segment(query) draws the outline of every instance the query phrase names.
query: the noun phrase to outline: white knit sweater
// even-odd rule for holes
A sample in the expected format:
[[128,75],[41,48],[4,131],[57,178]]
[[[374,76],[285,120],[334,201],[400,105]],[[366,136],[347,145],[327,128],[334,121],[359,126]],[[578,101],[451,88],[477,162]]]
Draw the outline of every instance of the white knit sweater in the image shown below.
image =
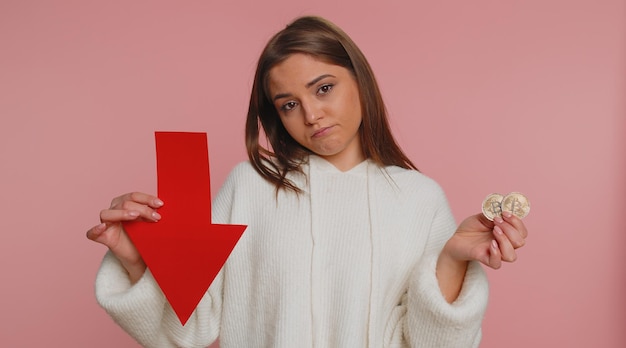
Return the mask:
[[222,348],[276,347],[477,347],[481,337],[481,324],[488,297],[487,279],[479,263],[470,263],[460,295],[453,304],[448,304],[441,294],[435,274],[437,255],[457,227],[443,192],[435,182],[418,172],[394,167],[380,168],[368,160],[345,172],[341,172],[322,158],[311,156],[308,164],[303,167],[305,175],[294,174],[289,177],[306,192],[300,195],[281,190],[276,199],[275,188],[260,177],[248,162],[241,163],[231,173],[213,203],[213,222],[249,225],[221,271],[184,327],[180,323],[148,270],[133,287],[116,257],[107,252],[96,279],[96,295],[99,302],[120,326],[145,347],[205,347],[219,337]]

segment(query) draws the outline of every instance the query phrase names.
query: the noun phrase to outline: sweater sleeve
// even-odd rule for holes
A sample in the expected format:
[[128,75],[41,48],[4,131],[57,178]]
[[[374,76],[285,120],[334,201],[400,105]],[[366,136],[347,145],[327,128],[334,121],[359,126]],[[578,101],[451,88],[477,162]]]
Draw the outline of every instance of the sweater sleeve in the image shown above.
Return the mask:
[[[149,268],[135,285],[131,285],[127,272],[113,254],[106,252],[96,278],[96,298],[98,302],[114,320],[121,327],[144,347],[206,347],[216,340],[220,331],[223,296],[224,268],[220,271],[185,325],[182,325],[152,275]],[[213,223],[228,223],[230,219],[233,192],[235,185],[232,172],[212,204],[212,213]]]
[[220,272],[192,315],[183,327],[148,269],[136,284],[131,285],[127,274],[120,262],[108,251],[104,258],[96,279],[96,298],[98,302],[114,320],[121,327],[144,347],[206,347],[216,339],[219,333],[219,328],[221,309],[221,292],[222,276]]
[[486,275],[479,262],[469,262],[465,277],[460,294],[453,303],[448,303],[442,295],[436,275],[436,266],[438,257],[445,244],[456,229],[456,224],[444,197],[435,214],[428,241],[422,258],[410,275],[407,293],[402,299],[406,306],[406,312],[403,325],[403,332],[406,340],[410,347],[478,347],[481,339],[481,326],[488,299],[488,285]]

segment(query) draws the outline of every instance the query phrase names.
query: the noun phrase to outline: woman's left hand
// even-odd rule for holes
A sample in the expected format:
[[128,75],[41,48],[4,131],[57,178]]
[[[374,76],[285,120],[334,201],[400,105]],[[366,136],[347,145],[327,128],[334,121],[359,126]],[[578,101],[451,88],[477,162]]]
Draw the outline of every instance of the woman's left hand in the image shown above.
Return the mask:
[[460,261],[467,261],[476,260],[493,269],[500,269],[502,261],[509,262],[514,262],[517,258],[516,248],[524,247],[528,232],[522,220],[510,213],[504,212],[502,217],[496,217],[493,222],[489,220],[482,214],[476,214],[465,219],[459,226],[456,232],[446,244],[442,253],[446,253],[450,258]]

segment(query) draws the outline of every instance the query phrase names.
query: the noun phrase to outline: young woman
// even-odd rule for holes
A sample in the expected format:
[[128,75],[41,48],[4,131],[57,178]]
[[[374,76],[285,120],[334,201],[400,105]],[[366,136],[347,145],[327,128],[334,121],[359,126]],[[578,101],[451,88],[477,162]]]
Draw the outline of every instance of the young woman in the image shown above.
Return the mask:
[[[480,263],[497,270],[503,261],[515,261],[516,249],[523,245],[528,232],[521,220],[508,214],[491,222],[479,214],[469,217],[457,227],[441,188],[431,179],[421,174],[394,141],[388,125],[386,112],[374,75],[362,52],[342,30],[320,17],[300,17],[270,39],[259,59],[247,117],[246,138],[249,160],[238,165],[231,173],[213,203],[213,223],[245,224],[248,228],[187,324],[182,327],[120,223],[137,219],[158,222],[158,208],[165,204],[156,197],[145,193],[129,193],[113,199],[111,207],[101,212],[101,223],[88,231],[86,237],[109,247],[95,281],[98,303],[134,338],[146,347],[200,347],[210,345],[219,335],[221,347],[477,347],[481,338],[481,324],[488,297],[488,283]],[[261,127],[271,148],[260,146]]]

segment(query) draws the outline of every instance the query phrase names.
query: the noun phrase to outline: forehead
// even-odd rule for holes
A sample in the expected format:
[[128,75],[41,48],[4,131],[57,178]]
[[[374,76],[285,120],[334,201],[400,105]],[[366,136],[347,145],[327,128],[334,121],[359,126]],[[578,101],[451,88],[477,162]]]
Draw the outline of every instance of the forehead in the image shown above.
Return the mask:
[[345,68],[338,65],[332,64],[313,56],[299,53],[296,53],[291,55],[283,61],[271,68],[268,75],[268,85],[271,91],[276,92],[277,89],[291,88],[304,86],[311,81],[320,76],[325,74],[329,74],[338,78],[350,75],[349,71]]

